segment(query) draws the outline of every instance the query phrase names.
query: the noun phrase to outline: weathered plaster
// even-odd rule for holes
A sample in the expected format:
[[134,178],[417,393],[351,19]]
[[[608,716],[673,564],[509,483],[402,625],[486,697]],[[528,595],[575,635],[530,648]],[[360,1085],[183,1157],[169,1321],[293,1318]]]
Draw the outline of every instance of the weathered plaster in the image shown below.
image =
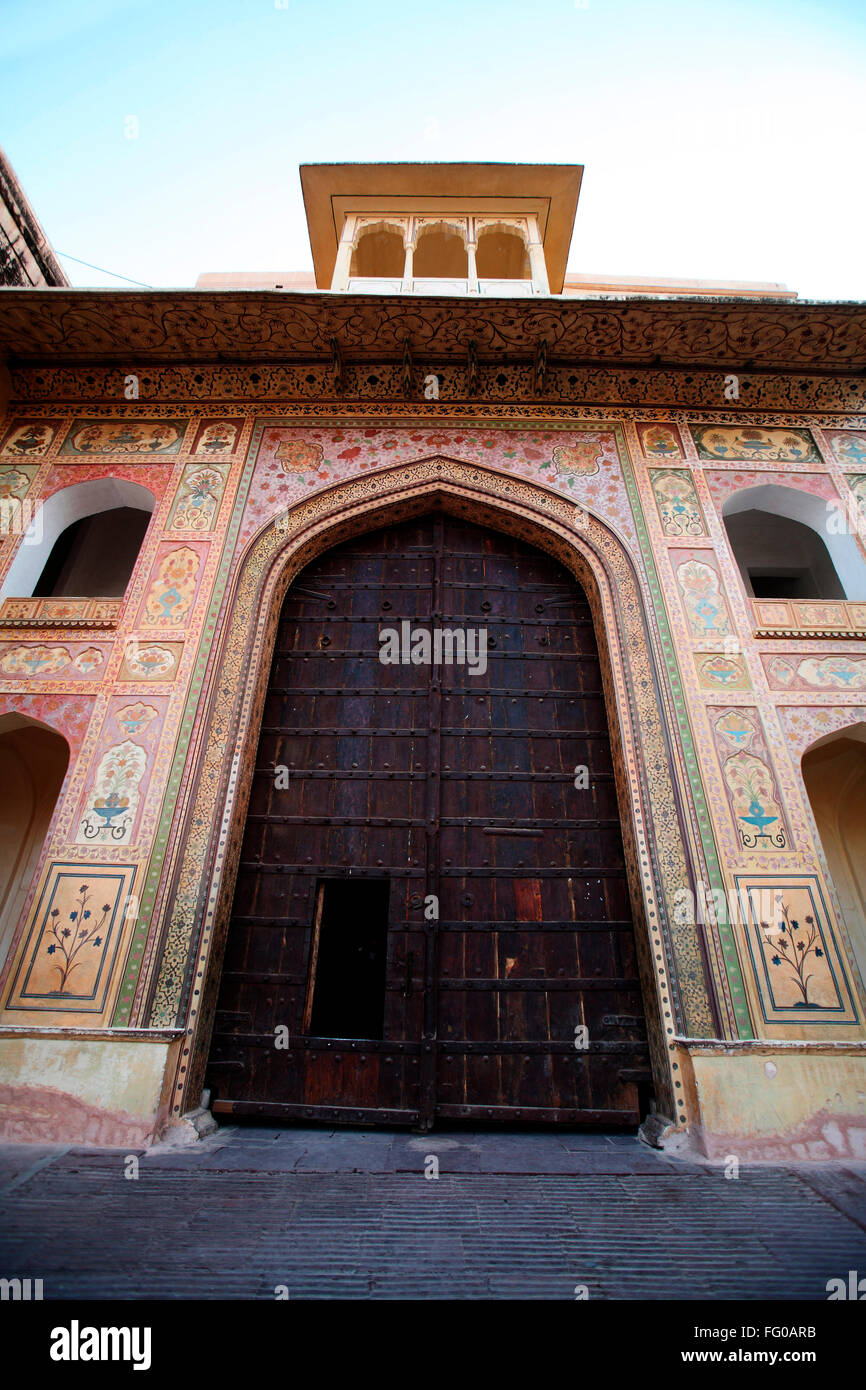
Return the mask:
[[111,1147],[144,1147],[160,1136],[167,1117],[166,1079],[169,1063],[178,1046],[177,1035],[154,1032],[150,1037],[139,1031],[124,1039],[119,1031],[88,1037],[46,1029],[40,1034],[4,1029],[0,1035],[0,1139],[6,1142],[70,1142]]

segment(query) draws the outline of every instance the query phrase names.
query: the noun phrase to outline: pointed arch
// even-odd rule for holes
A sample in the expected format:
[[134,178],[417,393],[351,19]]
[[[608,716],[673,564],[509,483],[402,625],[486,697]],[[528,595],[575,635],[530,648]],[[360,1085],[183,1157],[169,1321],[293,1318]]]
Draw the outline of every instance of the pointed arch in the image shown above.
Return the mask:
[[694,885],[683,812],[672,770],[671,731],[662,713],[666,704],[640,585],[629,553],[611,529],[583,508],[545,487],[490,469],[438,456],[335,484],[271,520],[249,543],[223,604],[228,626],[210,675],[210,696],[204,720],[210,736],[199,769],[196,794],[178,832],[182,849],[172,892],[172,917],[165,930],[150,991],[149,1026],[184,1026],[190,1036],[175,1081],[172,1115],[181,1115],[201,1089],[250,786],[279,615],[289,585],[311,560],[340,541],[438,507],[528,541],[554,556],[574,575],[587,593],[598,639],[657,1097],[662,1108],[684,1117],[671,1075],[670,1043],[677,1026],[692,1036],[716,1037],[719,1030],[700,930],[675,910]]
[[866,808],[866,722],[859,721],[816,740],[804,751],[801,761],[802,774],[823,850],[861,979],[866,982]]
[[722,519],[747,592],[753,593],[753,578],[772,577],[773,571],[782,580],[806,582],[811,591],[765,594],[757,596],[857,600],[866,599],[866,559],[854,535],[838,524],[843,503],[833,504],[792,484],[761,484],[741,489],[727,498],[722,508]]
[[499,221],[487,221],[478,223],[476,260],[478,277],[484,280],[527,280],[531,278],[531,266],[525,234],[519,226]]
[[364,223],[358,231],[351,256],[350,273],[352,277],[365,278],[369,277],[402,278],[404,267],[405,254],[404,243],[405,230],[401,221],[384,219],[373,223]]
[[[109,570],[99,569],[100,575],[115,569],[121,594],[133,570],[144,536],[145,517],[149,518],[155,508],[155,497],[147,487],[121,478],[107,477],[73,484],[57,490],[41,502],[30,532],[23,538],[0,590],[0,599],[29,596],[34,593],[60,538],[88,518],[100,520],[110,513],[136,513],[142,515],[143,525],[130,532],[130,543]],[[85,549],[105,550],[104,539],[96,536],[88,540],[86,536],[80,538]],[[102,593],[79,595],[90,597],[116,596]],[[86,575],[86,568],[79,566],[73,573]]]
[[21,914],[36,874],[46,837],[68,768],[70,749],[67,740],[48,724],[15,711],[0,715],[0,888],[0,971],[6,961]]
[[466,279],[468,272],[468,257],[464,227],[461,223],[445,219],[424,221],[418,228],[413,260],[413,276],[423,279],[441,278],[456,279]]

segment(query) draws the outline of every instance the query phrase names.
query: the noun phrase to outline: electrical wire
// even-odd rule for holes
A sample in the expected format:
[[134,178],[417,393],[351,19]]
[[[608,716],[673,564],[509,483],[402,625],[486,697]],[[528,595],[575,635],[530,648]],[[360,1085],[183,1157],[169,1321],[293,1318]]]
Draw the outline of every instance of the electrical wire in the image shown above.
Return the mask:
[[128,282],[139,287],[153,289],[153,286],[139,282],[84,261],[60,251],[56,249],[55,254],[63,258],[97,271],[102,274],[108,275]]

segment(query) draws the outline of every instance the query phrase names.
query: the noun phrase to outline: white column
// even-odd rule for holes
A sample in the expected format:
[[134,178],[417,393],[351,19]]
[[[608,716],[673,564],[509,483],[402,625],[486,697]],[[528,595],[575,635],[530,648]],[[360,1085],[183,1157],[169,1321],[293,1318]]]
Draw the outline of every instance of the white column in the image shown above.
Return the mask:
[[530,262],[533,293],[550,294],[546,265],[542,242],[534,239],[537,235],[536,229],[532,228],[527,246]]
[[412,293],[412,288],[414,273],[413,263],[415,244],[414,230],[410,230],[408,224],[404,234],[404,250],[405,254],[403,276],[401,289],[403,293],[408,294]]
[[351,259],[354,248],[353,243],[353,237],[355,217],[347,217],[344,221],[332,278],[331,291],[345,291],[349,284],[351,265]]
[[467,255],[467,273],[468,277],[467,292],[476,295],[480,293],[477,272],[476,257],[477,241],[467,239],[466,243]]

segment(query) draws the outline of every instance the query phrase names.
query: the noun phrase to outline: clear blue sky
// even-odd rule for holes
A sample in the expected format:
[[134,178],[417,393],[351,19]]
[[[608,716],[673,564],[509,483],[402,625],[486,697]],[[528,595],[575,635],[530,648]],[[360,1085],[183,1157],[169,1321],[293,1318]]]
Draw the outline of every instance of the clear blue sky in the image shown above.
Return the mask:
[[[0,0],[0,139],[55,249],[155,286],[191,285],[202,270],[303,269],[311,267],[297,165],[315,161],[478,160],[583,163],[586,170],[569,265],[572,271],[782,281],[809,298],[866,299],[866,180],[863,176],[866,78],[866,0],[415,0],[38,0]],[[65,261],[73,285],[122,284]]]

